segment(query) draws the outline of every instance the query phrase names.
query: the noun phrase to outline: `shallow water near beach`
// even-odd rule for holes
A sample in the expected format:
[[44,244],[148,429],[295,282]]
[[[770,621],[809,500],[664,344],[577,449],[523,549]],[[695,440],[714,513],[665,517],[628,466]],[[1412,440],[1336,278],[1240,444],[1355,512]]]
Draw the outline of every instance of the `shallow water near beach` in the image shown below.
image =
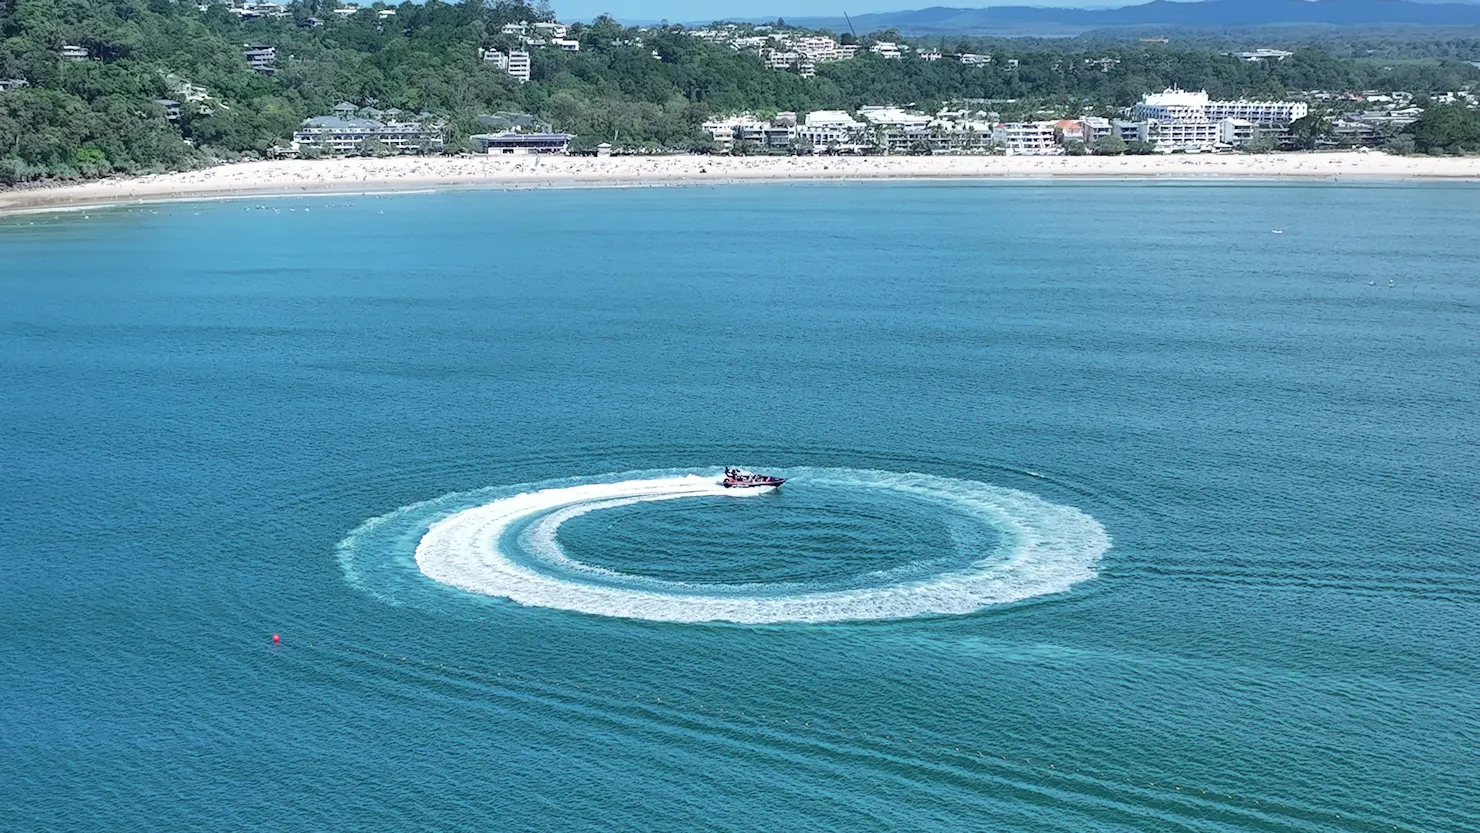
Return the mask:
[[[1480,443],[1480,252],[1473,185],[1105,183],[876,183],[344,196],[154,205],[0,219],[0,828],[23,830],[1176,830],[1455,831],[1480,829]],[[787,476],[781,489],[736,493],[714,484],[726,464]]]

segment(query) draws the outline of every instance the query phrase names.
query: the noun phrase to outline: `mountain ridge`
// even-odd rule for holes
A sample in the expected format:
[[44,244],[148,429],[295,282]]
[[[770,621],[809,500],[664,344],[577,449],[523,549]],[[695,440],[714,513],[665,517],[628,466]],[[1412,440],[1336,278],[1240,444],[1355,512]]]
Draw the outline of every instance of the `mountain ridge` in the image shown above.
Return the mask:
[[[905,34],[988,34],[1038,28],[1068,32],[1119,26],[1156,26],[1205,28],[1303,24],[1334,26],[1406,25],[1425,26],[1480,26],[1480,5],[1457,2],[1415,2],[1411,0],[1205,0],[1201,2],[1175,2],[1171,0],[1154,0],[1143,4],[1111,8],[1072,8],[1021,6],[1001,6],[980,8],[936,7],[852,16],[852,27],[860,33],[893,29]],[[848,21],[842,17],[787,18],[791,23],[812,28],[848,29]]]

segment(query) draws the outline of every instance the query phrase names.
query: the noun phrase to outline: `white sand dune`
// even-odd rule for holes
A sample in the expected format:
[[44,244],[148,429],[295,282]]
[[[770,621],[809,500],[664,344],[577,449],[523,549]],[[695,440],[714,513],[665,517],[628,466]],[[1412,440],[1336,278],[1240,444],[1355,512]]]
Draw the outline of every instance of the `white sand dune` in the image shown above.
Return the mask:
[[1000,156],[924,157],[710,157],[704,156],[594,157],[412,157],[266,161],[223,165],[192,172],[108,180],[64,186],[0,191],[0,212],[97,205],[133,201],[320,192],[408,190],[450,187],[560,187],[715,183],[752,181],[901,178],[1136,178],[1344,180],[1480,179],[1480,158],[1397,157],[1375,152],[1250,155],[1191,155],[1124,157],[1004,157]]

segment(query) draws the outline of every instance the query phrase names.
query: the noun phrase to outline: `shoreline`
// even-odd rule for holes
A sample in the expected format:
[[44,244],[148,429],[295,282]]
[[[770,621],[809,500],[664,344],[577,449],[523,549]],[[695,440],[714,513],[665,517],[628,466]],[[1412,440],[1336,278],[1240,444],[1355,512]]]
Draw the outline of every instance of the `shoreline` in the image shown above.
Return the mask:
[[400,193],[449,189],[505,189],[719,185],[771,182],[987,180],[1012,181],[1096,180],[1227,181],[1480,181],[1480,158],[1396,157],[1377,152],[1306,153],[1255,155],[1195,155],[1116,157],[897,156],[893,157],[720,157],[700,156],[592,157],[411,157],[280,160],[226,164],[194,171],[0,191],[0,215],[92,209],[127,204],[347,194]]

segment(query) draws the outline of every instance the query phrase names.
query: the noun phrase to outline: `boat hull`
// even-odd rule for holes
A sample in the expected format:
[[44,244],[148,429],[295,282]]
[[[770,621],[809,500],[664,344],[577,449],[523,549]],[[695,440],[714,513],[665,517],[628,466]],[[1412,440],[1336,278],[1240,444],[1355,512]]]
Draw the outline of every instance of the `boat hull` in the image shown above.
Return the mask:
[[727,488],[748,488],[771,487],[778,487],[785,482],[785,478],[765,478],[757,480],[745,481],[724,480],[721,485]]

